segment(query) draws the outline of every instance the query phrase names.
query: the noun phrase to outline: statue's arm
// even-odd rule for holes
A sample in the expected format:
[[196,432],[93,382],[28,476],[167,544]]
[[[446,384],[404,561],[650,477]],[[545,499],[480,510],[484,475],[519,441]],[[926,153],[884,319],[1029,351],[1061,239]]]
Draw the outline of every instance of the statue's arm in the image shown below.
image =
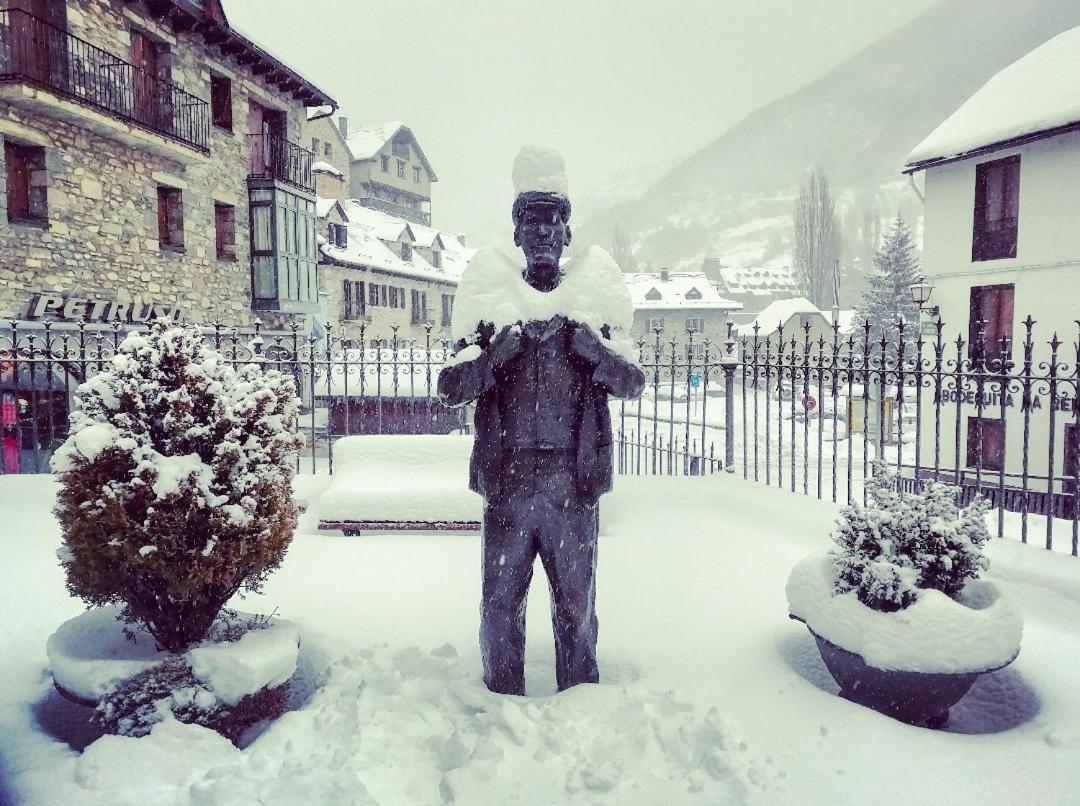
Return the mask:
[[641,369],[605,345],[602,340],[587,326],[579,325],[575,330],[572,342],[572,350],[593,366],[592,380],[604,389],[608,394],[618,398],[631,399],[638,397],[644,389],[645,379]]
[[[493,327],[484,322],[478,328],[479,337],[476,343],[470,344],[465,340],[458,341],[450,365],[440,371],[437,387],[439,398],[447,407],[457,407],[470,403],[495,386],[494,370],[513,357],[520,351],[520,338],[505,329],[496,338],[492,339]],[[453,361],[465,350],[477,353],[474,357]]]

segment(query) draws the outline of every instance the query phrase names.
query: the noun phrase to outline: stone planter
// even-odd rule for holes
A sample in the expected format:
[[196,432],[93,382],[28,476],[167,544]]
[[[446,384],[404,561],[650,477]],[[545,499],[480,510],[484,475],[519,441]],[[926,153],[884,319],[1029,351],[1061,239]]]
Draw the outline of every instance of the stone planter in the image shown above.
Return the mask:
[[[963,698],[980,675],[1002,668],[1012,661],[995,667],[974,671],[955,673],[927,673],[880,669],[869,664],[858,654],[840,647],[819,635],[807,625],[815,640],[822,659],[831,675],[840,687],[840,696],[908,724],[937,728],[944,727],[949,718],[949,709]],[[795,620],[803,621],[795,616],[790,616]]]
[[[160,719],[160,710],[170,710],[179,721],[205,725],[235,742],[246,728],[260,720],[283,714],[289,695],[289,681],[295,671],[298,657],[299,631],[295,624],[277,618],[265,627],[244,632],[234,640],[205,641],[184,653],[173,654],[156,650],[152,637],[142,632],[133,642],[123,635],[123,624],[118,620],[119,606],[92,609],[64,623],[49,639],[47,647],[55,687],[61,695],[74,703],[96,709],[92,719],[108,732],[142,736]],[[237,614],[242,623],[252,617]]]

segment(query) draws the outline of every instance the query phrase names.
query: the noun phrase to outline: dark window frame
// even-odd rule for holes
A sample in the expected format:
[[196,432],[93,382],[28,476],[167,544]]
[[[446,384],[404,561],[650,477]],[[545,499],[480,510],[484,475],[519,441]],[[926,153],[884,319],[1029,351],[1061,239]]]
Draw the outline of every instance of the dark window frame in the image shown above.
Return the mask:
[[[1015,303],[1015,285],[1009,283],[970,287],[969,299],[968,356],[974,359],[979,342],[978,325],[980,321],[987,323],[983,336],[985,344],[984,360],[987,368],[998,369],[1001,359],[1011,359],[1013,347],[1013,334]],[[1001,336],[1007,337],[1006,349],[1002,351]]]
[[159,247],[162,251],[179,252],[185,252],[184,235],[183,206],[183,194],[181,189],[166,185],[157,185],[158,235]]
[[236,217],[235,206],[215,201],[214,206],[215,234],[215,241],[216,259],[220,261],[236,262],[237,258],[236,245]]
[[7,219],[9,223],[45,227],[48,223],[48,181],[35,184],[35,174],[46,172],[46,162],[45,147],[4,139],[4,153],[6,184]]
[[972,238],[972,262],[1014,258],[1017,256],[1018,230],[1020,195],[1021,159],[1020,154],[986,162],[976,165],[976,175]]
[[234,124],[232,104],[233,100],[232,91],[232,81],[227,77],[215,73],[211,73],[210,81],[211,109],[212,122],[214,126],[230,133],[234,131]]
[[[982,470],[998,473],[1004,471],[1006,449],[1005,440],[1006,434],[1005,421],[1001,419],[982,417],[981,447],[979,433],[980,417],[968,415],[967,422],[966,467],[971,468],[981,467]],[[982,457],[980,464],[978,455],[980,446]]]

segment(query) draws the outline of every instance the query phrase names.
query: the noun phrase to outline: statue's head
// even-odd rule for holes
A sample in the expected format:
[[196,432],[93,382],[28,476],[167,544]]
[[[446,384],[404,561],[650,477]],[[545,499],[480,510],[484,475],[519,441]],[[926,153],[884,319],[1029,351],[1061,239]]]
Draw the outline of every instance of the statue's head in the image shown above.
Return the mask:
[[512,210],[512,217],[515,226],[513,242],[523,250],[527,263],[524,276],[529,283],[539,290],[548,291],[557,286],[561,277],[559,264],[563,249],[571,243],[571,231],[569,225],[571,207],[568,197],[564,163],[559,153],[547,147],[527,146],[521,150],[514,163],[513,176],[515,199]]

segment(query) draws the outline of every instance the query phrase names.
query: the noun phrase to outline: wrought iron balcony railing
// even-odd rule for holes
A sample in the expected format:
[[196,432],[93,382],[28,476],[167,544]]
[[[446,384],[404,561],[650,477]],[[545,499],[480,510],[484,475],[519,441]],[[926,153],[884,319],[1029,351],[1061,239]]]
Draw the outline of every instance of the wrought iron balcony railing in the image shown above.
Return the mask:
[[357,199],[363,206],[382,211],[406,220],[427,226],[431,226],[431,213],[405,205],[399,204],[372,196],[367,196]]
[[315,189],[314,176],[312,170],[315,154],[311,151],[278,136],[263,134],[248,134],[248,140],[251,150],[251,159],[250,178],[271,179],[289,184],[314,194]]
[[21,81],[30,83],[201,151],[209,152],[209,106],[207,102],[66,31],[19,9],[0,10],[0,81]]

